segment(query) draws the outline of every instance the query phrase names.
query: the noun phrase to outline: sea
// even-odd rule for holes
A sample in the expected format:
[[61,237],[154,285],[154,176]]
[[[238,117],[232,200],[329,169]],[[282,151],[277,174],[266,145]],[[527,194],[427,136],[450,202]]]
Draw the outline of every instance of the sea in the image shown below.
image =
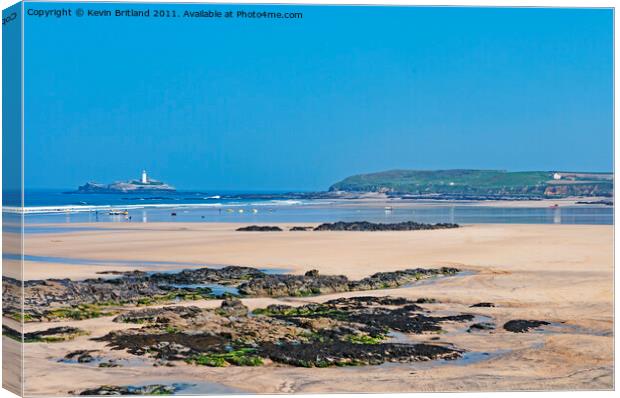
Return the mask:
[[196,222],[275,223],[314,223],[344,221],[364,221],[388,223],[407,221],[430,223],[448,223],[469,224],[492,223],[535,224],[613,224],[613,206],[591,205],[557,206],[541,207],[534,202],[530,208],[525,203],[518,207],[485,206],[483,202],[422,200],[393,200],[394,205],[389,207],[354,199],[314,199],[310,195],[275,192],[183,192],[143,194],[88,194],[49,190],[25,192],[25,222],[27,233],[52,232],[46,224],[103,223]]

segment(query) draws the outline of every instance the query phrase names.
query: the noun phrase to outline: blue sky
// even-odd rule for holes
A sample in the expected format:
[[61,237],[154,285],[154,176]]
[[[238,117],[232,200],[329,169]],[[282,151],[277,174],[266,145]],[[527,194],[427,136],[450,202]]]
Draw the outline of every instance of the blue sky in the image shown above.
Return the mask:
[[[143,167],[153,175],[182,189],[276,190],[321,190],[347,175],[390,169],[488,168],[492,169],[609,171],[613,170],[612,10],[359,7],[204,6],[184,5],[175,9],[253,9],[304,12],[303,20],[104,18],[26,18],[25,23],[25,179],[27,188],[71,188],[90,180],[105,182],[135,178]],[[25,7],[50,8],[59,6],[30,3]],[[116,6],[97,4],[97,10]]]

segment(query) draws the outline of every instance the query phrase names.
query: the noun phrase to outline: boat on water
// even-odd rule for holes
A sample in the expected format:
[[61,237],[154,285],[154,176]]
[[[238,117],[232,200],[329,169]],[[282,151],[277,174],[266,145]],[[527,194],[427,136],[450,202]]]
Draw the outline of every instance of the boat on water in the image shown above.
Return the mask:
[[126,210],[114,210],[107,213],[110,215],[128,215],[128,211]]

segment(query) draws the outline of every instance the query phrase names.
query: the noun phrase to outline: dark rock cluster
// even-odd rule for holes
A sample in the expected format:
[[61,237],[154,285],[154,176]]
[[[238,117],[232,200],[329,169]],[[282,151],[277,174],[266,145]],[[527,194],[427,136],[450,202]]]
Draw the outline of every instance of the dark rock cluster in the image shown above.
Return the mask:
[[78,336],[86,334],[86,332],[81,329],[74,327],[65,326],[49,328],[44,330],[39,331],[22,333],[3,324],[2,329],[2,333],[6,336],[18,341],[22,341],[26,343],[37,342],[56,342],[70,340]]
[[95,358],[92,354],[97,350],[76,350],[68,353],[64,356],[63,360],[68,361],[75,361],[78,363],[88,363],[93,362]]
[[461,357],[461,351],[443,346],[431,344],[397,344],[391,343],[369,344],[360,344],[348,342],[334,341],[328,343],[320,344],[269,344],[262,347],[259,352],[274,361],[295,366],[306,367],[348,366],[365,365],[376,365],[384,363],[388,357],[390,362],[410,362],[443,359],[451,360]]
[[426,230],[458,228],[459,224],[448,223],[426,224],[409,221],[405,222],[384,224],[385,223],[373,223],[365,221],[359,222],[347,222],[325,223],[318,226],[313,230],[318,231],[403,231]]
[[168,306],[160,308],[147,308],[136,310],[126,312],[114,318],[113,321],[123,323],[133,323],[140,324],[150,322],[154,322],[163,324],[171,322],[170,315],[174,315],[183,318],[190,318],[200,313],[200,308],[193,306]]
[[[422,334],[428,332],[438,332],[442,330],[441,323],[446,322],[467,322],[473,320],[474,316],[470,314],[462,314],[439,316],[432,316],[414,301],[403,298],[362,296],[361,297],[341,298],[331,300],[321,304],[313,303],[297,307],[281,305],[268,306],[263,313],[269,316],[284,320],[302,326],[306,323],[306,319],[313,319],[322,318],[329,319],[342,323],[360,325],[359,330],[373,337],[382,336],[390,330],[406,333]],[[334,336],[334,328],[324,332]],[[351,332],[345,330],[345,334]]]
[[288,230],[291,231],[310,231],[314,228],[310,226],[293,226],[293,227]]
[[[299,306],[276,304],[254,310],[250,316],[247,307],[238,298],[226,298],[216,309],[204,309],[193,306],[169,306],[131,310],[115,318],[116,322],[136,323],[139,327],[114,331],[93,340],[105,342],[114,350],[124,350],[133,355],[151,357],[159,364],[173,366],[176,360],[199,366],[259,366],[268,361],[302,367],[355,366],[376,365],[388,362],[406,362],[436,360],[452,360],[460,358],[464,351],[447,342],[437,342],[446,324],[466,324],[468,332],[484,333],[494,330],[495,326],[492,322],[475,322],[474,314],[435,312],[423,305],[435,301],[427,298],[415,300],[399,297],[367,296],[343,297],[319,303],[309,303]],[[548,322],[516,320],[505,323],[504,328],[509,331],[528,330]],[[83,363],[95,361],[92,350],[77,350],[67,354],[64,359]],[[399,334],[431,334],[431,343],[409,342],[392,336]],[[94,394],[108,394],[118,390],[106,388],[89,391]],[[313,269],[303,277],[320,278],[319,274]]]
[[[109,278],[94,278],[77,281],[66,279],[31,280],[23,282],[24,312],[29,321],[48,317],[55,309],[71,307],[83,307],[87,305],[98,305],[149,304],[159,300],[165,301],[176,298],[207,298],[214,297],[209,287],[177,287],[182,285],[218,284],[234,286],[253,278],[260,278],[266,274],[256,268],[230,266],[218,269],[208,268],[185,270],[174,273],[147,273],[139,271],[123,272],[119,277]],[[19,314],[22,308],[21,297],[22,281],[5,277],[3,281],[3,309],[6,314]],[[76,311],[75,316],[79,315]]]
[[87,389],[77,393],[77,395],[91,396],[96,395],[172,395],[180,389],[177,385],[172,385],[152,384],[154,385],[136,386],[126,386],[106,385],[91,389]]
[[303,275],[292,275],[286,274],[266,275],[260,278],[252,279],[239,285],[239,293],[250,296],[269,296],[273,297],[294,296],[306,296],[341,292],[392,288],[401,286],[414,281],[439,276],[453,275],[460,271],[455,268],[443,267],[438,269],[425,269],[419,268],[377,273],[357,281],[351,281],[346,276],[320,275],[317,270],[310,271]]
[[243,304],[241,300],[234,298],[226,298],[222,303],[217,313],[220,315],[228,317],[234,316],[237,317],[243,316],[247,316],[249,311],[247,307]]
[[540,326],[549,325],[550,323],[546,321],[534,320],[510,320],[503,325],[504,329],[510,332],[517,333],[524,333],[528,332],[532,329],[539,328]]
[[486,308],[495,307],[495,304],[488,302],[481,302],[471,305],[470,304],[470,308]]
[[240,285],[239,292],[244,295],[253,296],[269,296],[273,297],[292,296],[305,296],[348,291],[349,279],[344,276],[328,276],[318,275],[314,276],[279,274],[267,275],[265,277],[253,279]]
[[495,324],[490,322],[479,322],[481,323],[476,323],[471,325],[466,332],[470,333],[476,331],[494,330],[495,328]]
[[280,227],[276,226],[268,226],[250,225],[252,226],[242,227],[239,228],[235,231],[240,231],[259,232],[274,232],[283,231]]
[[112,349],[125,350],[133,355],[150,356],[160,361],[182,361],[203,366],[258,366],[265,360],[296,366],[313,367],[368,365],[389,362],[404,362],[459,358],[463,351],[450,345],[393,343],[389,341],[392,330],[407,333],[434,333],[442,331],[441,325],[446,322],[470,322],[474,316],[467,314],[434,316],[411,300],[403,298],[363,296],[331,300],[324,303],[311,303],[298,307],[283,305],[272,305],[266,308],[255,310],[253,316],[245,316],[248,310],[239,299],[226,299],[218,309],[200,309],[192,306],[182,312],[171,307],[132,311],[118,321],[140,322],[144,325],[140,328],[112,332],[95,340],[107,342]]
[[23,282],[24,312],[22,316],[20,299],[22,282],[11,278],[3,278],[3,309],[8,316],[23,317],[25,321],[50,319],[82,319],[115,314],[111,307],[129,304],[146,305],[171,302],[176,299],[192,300],[218,297],[209,286],[220,285],[236,288],[239,295],[279,297],[288,296],[306,296],[341,292],[382,289],[398,287],[414,281],[440,276],[449,276],[458,273],[459,269],[446,267],[435,269],[418,268],[376,273],[360,280],[351,280],[341,275],[322,275],[316,270],[311,270],[302,275],[280,274],[267,274],[255,268],[234,266],[220,268],[204,268],[185,270],[177,272],[148,273],[139,271],[125,272],[111,278],[94,278],[77,281],[62,279],[32,280]]
[[154,273],[147,276],[148,280],[153,281],[160,285],[206,284],[211,283],[226,285],[235,285],[242,281],[262,277],[266,274],[255,268],[239,266],[228,266],[221,268],[208,268],[190,269],[172,273]]
[[[433,224],[419,223],[410,221],[395,223],[374,223],[366,221],[346,222],[341,221],[333,223],[324,223],[314,228],[307,226],[294,226],[289,229],[291,231],[307,231],[311,230],[318,231],[403,231],[426,230],[458,228],[459,224],[449,223],[441,223]],[[284,231],[279,226],[274,226],[250,225],[245,227],[238,228],[237,231],[265,232]]]
[[225,338],[206,331],[202,332],[193,331],[192,333],[180,332],[168,333],[145,331],[121,332],[113,332],[95,340],[109,342],[111,347],[118,350],[123,349],[134,355],[140,355],[152,354],[155,358],[169,360],[183,360],[188,358],[191,353],[215,352],[220,352],[224,350],[229,340]]

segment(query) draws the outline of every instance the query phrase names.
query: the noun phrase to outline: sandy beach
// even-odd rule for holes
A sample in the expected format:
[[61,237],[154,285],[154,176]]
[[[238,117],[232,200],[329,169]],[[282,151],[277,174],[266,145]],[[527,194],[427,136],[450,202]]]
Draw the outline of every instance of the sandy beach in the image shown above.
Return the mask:
[[[106,384],[143,384],[162,381],[212,383],[212,391],[272,393],[303,392],[371,392],[608,389],[613,388],[613,226],[571,225],[467,225],[457,229],[401,232],[237,232],[236,227],[248,224],[180,223],[127,224],[100,224],[100,229],[78,232],[26,235],[25,253],[35,259],[53,257],[55,262],[26,261],[24,272],[26,279],[95,277],[99,271],[136,269],[147,270],[174,269],[204,266],[235,265],[283,269],[300,275],[313,268],[324,274],[343,274],[350,278],[361,278],[379,271],[390,271],[407,268],[451,266],[471,272],[411,287],[299,298],[249,298],[242,301],[252,309],[275,303],[298,305],[311,301],[322,302],[335,297],[359,295],[386,295],[409,298],[432,297],[440,302],[431,306],[437,310],[450,309],[494,319],[498,326],[511,319],[541,319],[553,323],[549,331],[542,333],[509,333],[501,329],[484,335],[459,332],[456,328],[440,338],[478,355],[453,363],[388,364],[347,368],[312,369],[278,366],[211,368],[181,364],[174,368],[143,365],[107,369],[57,362],[66,352],[77,349],[109,350],[104,343],[88,340],[116,329],[135,326],[112,323],[111,316],[81,321],[26,323],[26,331],[41,330],[58,325],[77,325],[91,334],[68,342],[52,343],[30,343],[25,346],[26,395],[62,395],[74,390]],[[220,300],[204,300],[179,304],[216,308]],[[17,355],[10,347],[15,344],[4,336],[5,355]],[[472,303],[493,302],[495,308],[469,308]],[[412,341],[428,341],[428,335],[410,335]],[[80,258],[100,262],[95,265],[78,265]],[[123,358],[130,354],[115,350],[109,354]],[[74,259],[63,264],[62,258]]]

